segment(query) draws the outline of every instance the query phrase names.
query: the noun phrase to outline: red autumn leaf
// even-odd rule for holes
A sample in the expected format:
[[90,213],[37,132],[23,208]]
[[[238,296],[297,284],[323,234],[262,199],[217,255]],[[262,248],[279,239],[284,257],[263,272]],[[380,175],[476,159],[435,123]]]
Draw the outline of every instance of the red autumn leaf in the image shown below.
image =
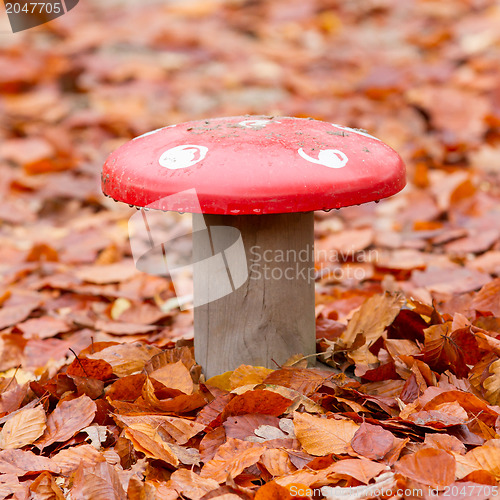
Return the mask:
[[99,359],[75,358],[72,363],[68,367],[66,373],[71,376],[84,377],[105,381],[114,377],[113,371],[111,365],[105,361]]
[[252,414],[261,414],[278,416],[282,414],[293,401],[274,392],[262,390],[254,390],[248,391],[231,399],[224,409],[221,416],[222,421],[225,421],[228,417],[232,416]]
[[379,426],[366,423],[362,423],[361,425],[354,435],[351,442],[351,446],[355,452],[367,458],[374,460],[382,459],[392,448],[394,444],[394,437],[392,433]]

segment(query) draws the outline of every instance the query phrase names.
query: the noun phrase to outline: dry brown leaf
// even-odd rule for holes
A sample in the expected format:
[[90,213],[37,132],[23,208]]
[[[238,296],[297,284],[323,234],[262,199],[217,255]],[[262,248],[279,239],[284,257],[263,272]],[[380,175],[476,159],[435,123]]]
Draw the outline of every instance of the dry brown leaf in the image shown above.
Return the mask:
[[253,384],[259,384],[263,382],[269,374],[270,374],[274,371],[271,369],[259,366],[241,365],[233,371],[229,378],[230,389],[232,390],[238,387]]
[[354,478],[362,483],[367,484],[374,478],[380,474],[381,472],[390,470],[388,466],[364,458],[358,459],[349,459],[341,460],[332,465],[331,470],[341,476],[346,476]]
[[193,500],[198,500],[206,494],[218,488],[219,487],[219,483],[213,479],[209,478],[205,478],[187,469],[179,469],[173,473],[171,477],[171,487],[175,489],[179,493]]
[[484,285],[475,296],[473,300],[472,305],[477,311],[490,312],[495,316],[500,317],[500,302],[499,298],[500,290],[500,278],[498,278]]
[[396,471],[404,476],[434,488],[442,489],[454,482],[456,463],[452,455],[442,450],[434,448],[425,448],[412,454],[403,456],[394,466]]
[[233,398],[226,406],[221,416],[223,422],[230,416],[250,414],[262,414],[278,416],[284,412],[293,401],[276,393],[271,391],[261,390],[252,390],[244,393]]
[[273,477],[278,477],[287,474],[292,473],[296,468],[290,460],[289,454],[283,449],[272,449],[266,449],[261,457],[260,462]]
[[482,384],[485,390],[485,396],[489,403],[493,405],[500,405],[500,360],[497,360],[490,365],[488,370],[491,375],[484,380]]
[[154,440],[143,432],[128,427],[125,431],[125,435],[132,443],[135,449],[150,458],[162,460],[168,464],[175,466],[175,467],[179,465],[179,461],[167,443],[162,440],[157,434]]
[[69,439],[75,434],[90,424],[93,420],[97,410],[96,403],[87,396],[83,395],[78,398],[67,401],[60,401],[54,410],[47,418],[46,429],[43,435],[35,444],[40,450],[55,442],[63,442]]
[[21,330],[26,338],[31,338],[36,336],[39,338],[46,338],[54,336],[60,333],[68,332],[71,328],[66,322],[60,319],[49,316],[42,316],[44,317],[30,319],[17,325],[17,328]]
[[226,443],[219,448],[214,458],[205,464],[200,473],[201,477],[213,479],[219,483],[224,483],[229,476],[235,478],[246,468],[258,462],[266,448],[262,445],[232,438],[229,438]]
[[129,427],[144,432],[149,435],[144,429],[144,424],[157,431],[160,429],[174,439],[180,445],[187,443],[190,439],[204,430],[206,426],[195,421],[179,417],[159,415],[150,415],[132,416],[118,415],[115,417]]
[[56,483],[54,479],[51,474],[47,472],[41,473],[30,486],[29,489],[33,496],[32,498],[36,498],[38,500],[64,500],[65,498],[62,490]]
[[61,470],[58,464],[57,464],[47,457],[39,456],[30,451],[25,451],[17,449],[12,449],[10,450],[4,450],[0,451],[0,474],[13,474],[23,476],[30,472],[38,472],[47,471],[55,473],[60,473]]
[[340,420],[317,417],[304,413],[294,412],[294,425],[296,437],[306,452],[316,456],[324,456],[333,453],[339,454],[348,452],[350,442],[358,429],[359,425],[350,420]]
[[492,439],[487,441],[484,445],[474,448],[467,453],[466,452],[465,458],[478,469],[482,469],[487,471],[500,478],[500,439]]
[[68,475],[79,467],[82,462],[87,468],[95,465],[103,459],[102,454],[93,446],[89,444],[84,444],[79,446],[75,446],[62,450],[53,456],[52,460],[60,469],[62,474]]
[[394,442],[394,437],[392,433],[378,425],[374,425],[363,422],[354,435],[351,442],[351,446],[355,452],[369,459],[377,460],[382,458],[392,449]]
[[26,445],[31,444],[43,434],[46,427],[46,415],[43,406],[38,406],[33,408],[22,409],[7,419],[0,433],[0,449],[9,449],[20,448]]
[[117,471],[109,464],[103,460],[91,468],[84,468],[83,463],[78,469],[75,474],[72,488],[71,489],[71,500],[127,500],[127,496],[123,488]]
[[206,385],[211,386],[224,391],[231,391],[231,387],[230,378],[233,372],[232,371],[228,371],[221,374],[213,376],[206,380]]
[[161,412],[184,413],[190,412],[205,405],[206,401],[204,397],[201,393],[197,392],[189,395],[185,394],[181,394],[171,398],[161,400],[156,396],[154,386],[150,379],[148,377],[142,389],[142,395],[145,401],[153,408]]
[[150,377],[160,382],[168,388],[172,389],[176,389],[186,394],[192,394],[194,387],[193,381],[189,371],[180,359],[178,362],[167,364],[149,373]]
[[266,378],[263,383],[267,385],[276,385],[281,386],[295,390],[307,396],[309,396],[315,392],[331,375],[327,375],[323,372],[319,372],[307,369],[297,368],[290,368],[286,367],[272,372]]
[[367,343],[370,344],[379,338],[387,326],[391,324],[400,311],[404,303],[404,298],[400,295],[395,295],[386,294],[382,295],[375,295],[366,300],[358,311],[356,311],[349,322],[346,330],[341,334],[340,338],[346,346],[350,346],[360,332],[365,336]]
[[76,273],[77,277],[88,282],[98,284],[106,284],[126,281],[136,275],[138,272],[132,259],[128,259],[117,263],[97,266],[95,265],[79,269]]
[[112,366],[114,374],[120,377],[131,375],[142,370],[151,357],[162,352],[156,347],[138,343],[133,344],[119,344],[108,347],[94,354],[89,354],[87,357],[91,359],[101,359],[106,361]]

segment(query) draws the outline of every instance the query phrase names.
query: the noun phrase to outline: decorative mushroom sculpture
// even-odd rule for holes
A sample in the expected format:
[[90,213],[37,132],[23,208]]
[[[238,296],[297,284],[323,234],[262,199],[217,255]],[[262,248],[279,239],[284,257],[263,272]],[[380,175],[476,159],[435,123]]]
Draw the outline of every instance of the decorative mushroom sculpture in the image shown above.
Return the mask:
[[315,354],[315,321],[313,212],[376,201],[397,193],[405,186],[405,168],[399,155],[386,144],[362,131],[311,119],[239,116],[184,123],[150,132],[127,143],[110,155],[102,170],[102,191],[114,199],[134,206],[193,213],[194,305],[194,329],[195,355],[208,377],[247,364],[271,367],[283,363],[294,354]]

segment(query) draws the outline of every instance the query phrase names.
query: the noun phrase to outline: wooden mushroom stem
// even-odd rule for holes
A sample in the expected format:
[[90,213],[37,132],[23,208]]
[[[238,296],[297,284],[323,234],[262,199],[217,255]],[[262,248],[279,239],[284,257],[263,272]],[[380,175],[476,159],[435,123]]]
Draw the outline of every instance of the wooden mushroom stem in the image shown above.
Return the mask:
[[[307,355],[315,353],[314,234],[313,212],[303,213],[256,215],[209,215],[193,214],[194,301],[195,357],[208,377],[234,369],[242,364],[275,368],[296,353]],[[218,294],[223,295],[225,290],[231,292],[214,300],[206,299]]]

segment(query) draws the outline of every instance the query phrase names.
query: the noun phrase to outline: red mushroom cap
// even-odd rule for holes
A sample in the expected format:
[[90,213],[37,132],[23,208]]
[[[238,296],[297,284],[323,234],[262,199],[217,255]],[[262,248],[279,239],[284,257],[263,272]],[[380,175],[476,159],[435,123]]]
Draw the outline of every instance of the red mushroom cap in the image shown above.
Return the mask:
[[[103,168],[102,177],[102,190],[108,196],[131,205],[184,212],[214,214],[262,214],[304,212],[343,207],[381,199],[397,193],[405,186],[405,168],[400,156],[391,148],[377,139],[362,131],[311,119],[283,117],[239,116],[188,122],[163,128],[143,135],[123,145],[109,156]],[[192,197],[174,196],[189,190],[195,190],[197,201]]]

